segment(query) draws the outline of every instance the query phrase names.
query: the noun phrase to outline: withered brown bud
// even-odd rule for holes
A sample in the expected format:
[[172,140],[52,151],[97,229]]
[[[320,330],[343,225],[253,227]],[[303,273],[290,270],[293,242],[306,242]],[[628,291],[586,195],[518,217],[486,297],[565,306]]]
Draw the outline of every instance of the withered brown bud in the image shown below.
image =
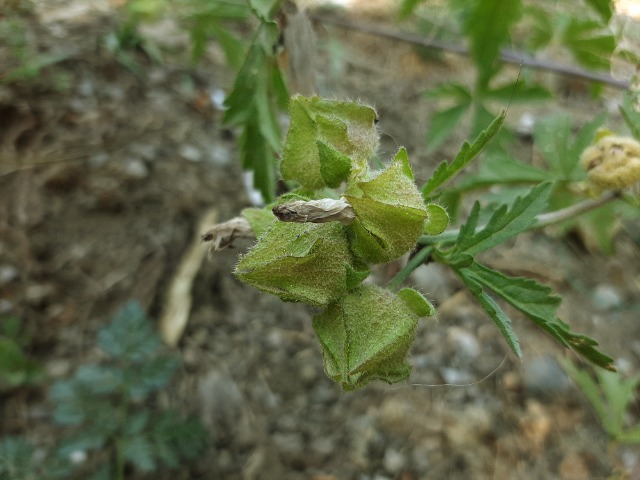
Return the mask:
[[233,242],[236,238],[256,238],[248,220],[243,217],[235,217],[223,223],[215,225],[201,236],[203,242],[212,242],[211,249],[215,251],[220,251],[232,246]]

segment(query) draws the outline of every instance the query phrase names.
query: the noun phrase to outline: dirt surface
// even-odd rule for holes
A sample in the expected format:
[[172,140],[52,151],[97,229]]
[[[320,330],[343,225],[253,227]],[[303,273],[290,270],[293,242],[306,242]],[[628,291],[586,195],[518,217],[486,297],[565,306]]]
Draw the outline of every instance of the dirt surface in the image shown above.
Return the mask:
[[[622,471],[639,473],[640,451],[636,448],[611,448],[597,417],[554,359],[570,355],[511,310],[526,357],[521,362],[512,356],[497,330],[451,274],[435,266],[423,267],[411,280],[438,304],[438,318],[422,321],[410,359],[414,369],[410,381],[399,385],[377,384],[346,394],[324,376],[321,354],[311,328],[311,308],[285,303],[239,283],[231,273],[238,252],[226,251],[204,262],[192,287],[193,302],[188,326],[177,348],[184,363],[170,390],[159,396],[161,402],[201,416],[212,436],[211,446],[198,462],[179,471],[129,478],[213,479],[553,479],[603,479]],[[77,366],[100,357],[95,346],[96,331],[128,300],[137,298],[155,319],[164,309],[167,289],[188,246],[198,234],[198,219],[213,206],[222,221],[249,205],[237,159],[236,133],[221,127],[221,112],[213,98],[229,89],[231,77],[214,45],[194,73],[168,63],[158,65],[138,54],[146,74],[137,76],[99,47],[99,39],[114,24],[110,10],[68,10],[63,2],[51,2],[51,10],[31,19],[38,46],[70,53],[65,61],[43,71],[37,82],[0,86],[0,310],[21,317],[34,340],[27,352],[44,363],[50,382],[69,376]],[[616,253],[610,256],[588,251],[576,240],[559,239],[540,232],[524,235],[483,258],[489,265],[510,274],[531,276],[550,285],[565,298],[560,314],[575,330],[597,338],[626,374],[637,374],[640,357],[640,255],[639,238],[623,227],[616,240]],[[318,26],[320,41],[340,41],[342,61],[331,63],[327,52],[319,54],[321,93],[338,98],[358,98],[377,106],[383,136],[380,156],[387,159],[401,143],[407,147],[419,179],[424,179],[438,161],[456,153],[464,134],[435,155],[426,155],[423,139],[434,104],[424,101],[420,93],[432,85],[472,75],[465,60],[447,56],[427,64],[408,45]],[[45,385],[3,392],[0,414],[0,435],[25,435],[43,448],[54,446],[61,431],[51,423]],[[573,95],[555,102],[553,108],[573,112],[578,122],[605,106],[591,98]]]

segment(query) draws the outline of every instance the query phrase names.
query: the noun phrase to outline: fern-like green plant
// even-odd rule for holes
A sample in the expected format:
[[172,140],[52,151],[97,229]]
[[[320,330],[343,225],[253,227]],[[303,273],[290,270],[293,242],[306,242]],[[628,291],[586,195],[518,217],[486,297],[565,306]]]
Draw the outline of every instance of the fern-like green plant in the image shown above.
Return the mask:
[[200,423],[194,419],[184,420],[173,411],[158,410],[149,406],[152,394],[166,387],[180,362],[173,356],[163,353],[161,341],[139,304],[132,301],[118,312],[110,323],[98,333],[98,345],[110,359],[107,363],[82,365],[71,379],[56,381],[51,390],[50,397],[54,407],[53,418],[56,423],[69,429],[69,434],[58,450],[58,455],[66,459],[75,452],[106,451],[110,460],[100,466],[94,473],[102,478],[123,479],[125,466],[129,465],[140,471],[149,472],[162,468],[177,468],[183,461],[195,458],[206,444],[206,434]]

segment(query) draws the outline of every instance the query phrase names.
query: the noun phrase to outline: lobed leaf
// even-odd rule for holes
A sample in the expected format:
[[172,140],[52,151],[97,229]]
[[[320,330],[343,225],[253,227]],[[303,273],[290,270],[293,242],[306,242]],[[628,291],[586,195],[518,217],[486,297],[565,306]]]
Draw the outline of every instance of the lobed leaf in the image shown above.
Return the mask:
[[275,194],[275,175],[276,161],[275,152],[280,151],[282,134],[277,119],[278,104],[282,102],[284,84],[273,54],[272,47],[276,42],[279,34],[277,26],[273,22],[263,21],[255,34],[244,62],[236,77],[232,91],[225,101],[226,110],[222,121],[228,125],[244,127],[240,140],[240,154],[243,168],[253,172],[254,185],[261,193],[266,203],[273,201]]
[[499,57],[501,47],[509,38],[509,33],[512,26],[520,17],[522,5],[521,0],[512,0],[508,1],[498,0],[474,0],[471,5],[468,14],[465,19],[464,26],[465,31],[470,41],[470,53],[478,72],[477,84],[480,86],[480,90],[484,90],[496,70],[495,64]]
[[564,346],[577,352],[593,363],[608,370],[614,370],[613,359],[596,349],[598,343],[589,337],[571,332],[569,326],[558,318],[556,312],[561,301],[559,297],[551,294],[551,289],[530,279],[509,277],[480,264],[474,262],[467,267],[455,269],[457,274],[467,283],[491,290],[520,311]]
[[482,251],[487,250],[515,236],[531,227],[536,222],[536,215],[543,211],[546,206],[551,187],[551,183],[544,183],[532,188],[526,196],[517,198],[510,208],[503,204],[494,212],[486,226],[476,232],[476,227],[479,216],[479,202],[475,203],[467,223],[461,228],[452,257],[461,253],[469,255],[474,255]]

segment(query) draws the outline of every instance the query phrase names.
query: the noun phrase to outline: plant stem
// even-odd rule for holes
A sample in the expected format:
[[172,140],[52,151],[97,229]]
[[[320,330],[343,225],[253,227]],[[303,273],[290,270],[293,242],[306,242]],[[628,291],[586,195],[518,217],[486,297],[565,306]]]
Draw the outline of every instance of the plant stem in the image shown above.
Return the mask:
[[410,273],[424,263],[430,256],[434,249],[432,246],[428,246],[421,249],[412,257],[410,259],[406,266],[391,279],[387,286],[392,290],[397,290],[403,281],[408,277]]

